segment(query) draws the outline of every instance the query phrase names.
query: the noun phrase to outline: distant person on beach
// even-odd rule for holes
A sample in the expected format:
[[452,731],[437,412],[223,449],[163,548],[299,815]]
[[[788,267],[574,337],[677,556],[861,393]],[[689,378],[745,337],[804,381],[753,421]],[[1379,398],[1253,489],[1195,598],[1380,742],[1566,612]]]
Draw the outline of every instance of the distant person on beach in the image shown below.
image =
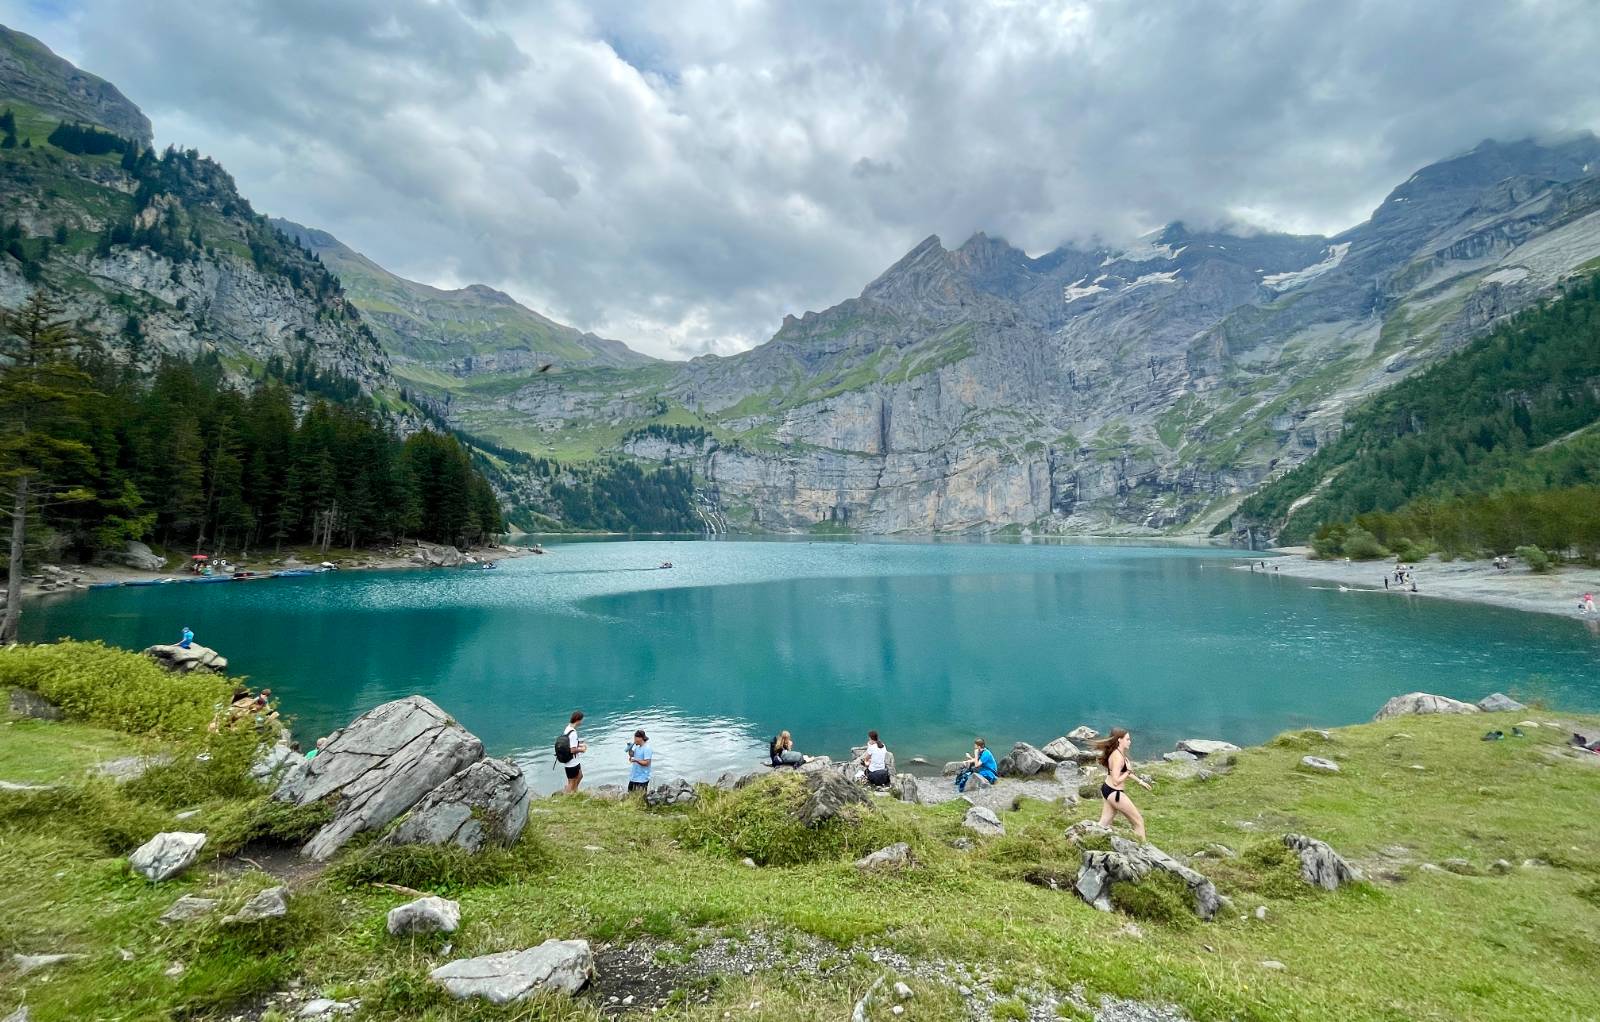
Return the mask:
[[1596,614],[1596,607],[1593,592],[1584,594],[1580,601],[1580,612],[1587,614]]
[[653,754],[645,730],[639,729],[634,732],[633,742],[627,746],[627,754],[630,765],[630,773],[627,788],[629,793],[646,791],[650,783]]
[[179,647],[186,650],[190,648],[194,638],[194,633],[186,624],[182,629],[180,640],[178,644]]
[[955,779],[955,785],[958,792],[964,792],[968,783],[977,778],[980,787],[994,784],[998,778],[997,764],[993,755],[986,747],[985,738],[979,737],[974,740],[974,751],[963,761],[963,765]]
[[866,780],[868,784],[877,787],[887,787],[891,782],[891,776],[886,766],[887,758],[887,751],[876,730],[869,730],[866,751],[859,762],[866,768]]
[[584,717],[583,711],[577,710],[572,713],[568,724],[556,742],[555,755],[558,762],[564,767],[566,779],[565,792],[570,794],[576,792],[582,780],[582,766],[579,758],[587,749],[586,743],[580,739],[578,728]]
[[1385,590],[1388,590],[1390,588],[1389,581],[1389,577],[1386,575],[1383,580]]
[[1107,779],[1101,786],[1103,805],[1100,820],[1102,826],[1110,827],[1117,813],[1122,814],[1133,827],[1136,837],[1142,842],[1147,839],[1142,815],[1124,789],[1129,777],[1149,791],[1150,785],[1133,773],[1127,753],[1131,745],[1131,735],[1125,728],[1114,727],[1107,738],[1095,743],[1100,755],[1100,762],[1107,772]]
[[784,730],[770,743],[769,750],[770,759],[772,767],[790,766],[797,767],[809,762],[812,757],[798,753],[793,747],[793,740],[789,731]]

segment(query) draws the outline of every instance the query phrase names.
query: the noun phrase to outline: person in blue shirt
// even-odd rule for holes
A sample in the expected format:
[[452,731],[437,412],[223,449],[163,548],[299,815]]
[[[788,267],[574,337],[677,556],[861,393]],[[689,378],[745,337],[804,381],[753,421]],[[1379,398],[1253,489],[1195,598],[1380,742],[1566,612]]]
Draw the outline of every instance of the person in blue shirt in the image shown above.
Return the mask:
[[974,777],[978,778],[981,786],[994,784],[998,777],[996,760],[986,746],[985,740],[981,737],[975,739],[973,754],[964,760],[964,764],[957,776],[955,782],[957,790],[964,792],[966,786]]
[[627,788],[628,793],[643,792],[648,789],[651,773],[653,752],[649,745],[647,735],[643,729],[635,730],[633,743],[627,746],[627,752],[630,770]]
[[189,649],[193,640],[194,634],[186,624],[182,630],[179,647],[183,649]]

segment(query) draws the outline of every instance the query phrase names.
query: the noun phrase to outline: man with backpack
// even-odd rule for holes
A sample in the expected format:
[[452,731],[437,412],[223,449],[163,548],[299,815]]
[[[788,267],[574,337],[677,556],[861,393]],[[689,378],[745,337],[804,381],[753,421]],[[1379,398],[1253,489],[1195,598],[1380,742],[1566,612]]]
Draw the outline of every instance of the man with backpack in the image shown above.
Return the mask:
[[569,723],[555,743],[555,755],[557,762],[564,766],[566,778],[565,792],[569,794],[576,792],[582,780],[582,768],[579,758],[587,749],[586,743],[581,740],[577,728],[584,718],[584,713],[579,709],[572,713]]

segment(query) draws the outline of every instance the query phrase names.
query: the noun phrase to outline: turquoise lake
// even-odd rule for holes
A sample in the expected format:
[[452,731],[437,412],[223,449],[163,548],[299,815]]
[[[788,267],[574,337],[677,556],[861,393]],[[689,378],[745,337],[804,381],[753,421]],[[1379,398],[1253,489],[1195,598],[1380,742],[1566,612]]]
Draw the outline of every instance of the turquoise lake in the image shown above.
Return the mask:
[[1244,558],[1215,550],[1077,544],[721,541],[555,542],[546,554],[505,562],[495,571],[350,572],[249,583],[109,589],[29,605],[22,619],[24,639],[98,638],[129,649],[173,640],[186,623],[256,686],[271,686],[305,745],[383,701],[417,692],[433,699],[483,739],[490,752],[522,761],[540,791],[558,786],[551,747],[572,708],[585,709],[589,783],[617,782],[625,777],[624,744],[636,726],[652,734],[658,778],[707,778],[757,765],[773,732],[789,728],[802,751],[842,756],[876,727],[902,764],[919,755],[937,764],[962,755],[980,733],[1001,753],[1019,739],[1041,744],[1081,723],[1134,730],[1136,756],[1156,756],[1182,737],[1216,737],[1251,745],[1288,728],[1362,722],[1393,694],[1420,689],[1472,700],[1500,689],[1573,711],[1600,711],[1600,639],[1572,620],[1441,601],[1340,592],[1300,580],[1239,570]]

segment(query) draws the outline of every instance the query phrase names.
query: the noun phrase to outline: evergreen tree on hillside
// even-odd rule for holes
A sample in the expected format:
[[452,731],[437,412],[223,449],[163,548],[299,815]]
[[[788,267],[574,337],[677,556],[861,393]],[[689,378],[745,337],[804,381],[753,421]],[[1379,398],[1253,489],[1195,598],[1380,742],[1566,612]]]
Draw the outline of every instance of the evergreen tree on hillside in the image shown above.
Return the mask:
[[36,291],[19,311],[0,314],[0,432],[0,477],[10,494],[11,536],[4,617],[0,619],[0,643],[15,643],[20,612],[20,595],[30,511],[55,502],[85,500],[94,495],[80,484],[82,477],[93,467],[93,452],[86,440],[85,406],[96,396],[89,374],[79,365],[80,355],[92,344],[61,316],[61,310],[41,291]]

